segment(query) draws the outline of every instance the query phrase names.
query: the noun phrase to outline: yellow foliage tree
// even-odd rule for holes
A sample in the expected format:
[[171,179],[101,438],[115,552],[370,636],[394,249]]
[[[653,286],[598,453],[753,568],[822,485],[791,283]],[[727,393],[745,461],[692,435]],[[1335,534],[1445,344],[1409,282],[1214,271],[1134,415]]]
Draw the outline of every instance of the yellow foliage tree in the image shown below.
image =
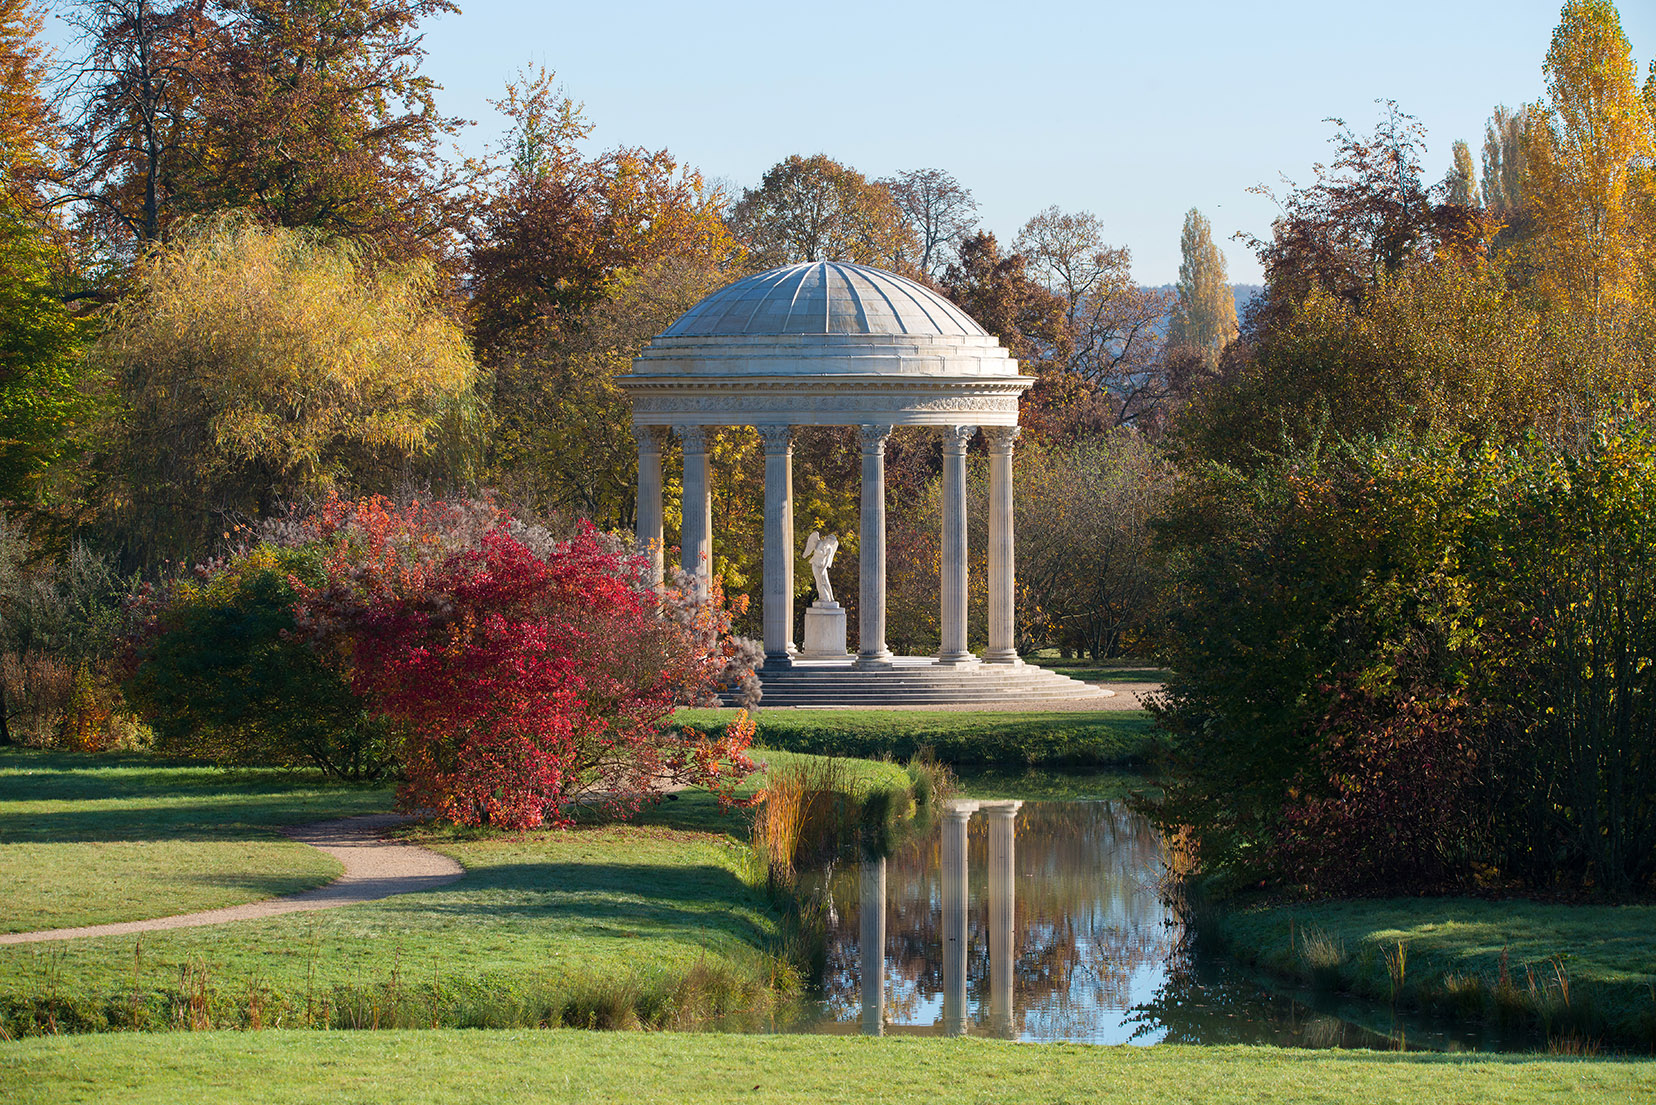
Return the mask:
[[1641,231],[1637,214],[1646,163],[1656,152],[1652,120],[1637,85],[1637,73],[1615,6],[1608,0],[1570,0],[1564,8],[1543,68],[1548,78],[1548,101],[1531,109],[1526,131],[1528,187],[1538,231],[1535,247],[1539,285],[1547,297],[1596,328],[1637,297],[1638,271],[1654,245]]
[[38,199],[35,191],[47,175],[50,147],[55,136],[55,121],[42,90],[50,57],[40,38],[43,22],[42,12],[34,0],[0,0],[0,187],[22,206],[31,208]]
[[166,246],[153,249],[136,268],[133,292],[114,307],[93,355],[122,400],[111,441],[118,461],[111,508],[135,559],[148,562],[163,554],[196,555],[234,519],[263,516],[284,503],[327,492],[385,490],[401,479],[451,475],[463,456],[476,372],[461,326],[442,308],[431,263],[380,264],[349,244],[302,231],[260,227],[232,217],[189,224]]

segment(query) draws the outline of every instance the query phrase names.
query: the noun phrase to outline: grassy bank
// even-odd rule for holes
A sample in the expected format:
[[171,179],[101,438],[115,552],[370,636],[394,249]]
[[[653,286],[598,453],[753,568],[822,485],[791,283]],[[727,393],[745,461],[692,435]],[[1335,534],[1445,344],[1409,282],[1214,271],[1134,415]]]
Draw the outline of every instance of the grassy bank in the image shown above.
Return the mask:
[[[268,1027],[276,1025],[501,1027],[552,1024],[616,1026],[689,1024],[736,1013],[763,1016],[797,987],[784,911],[772,900],[746,846],[746,811],[722,811],[706,792],[691,791],[651,808],[633,824],[590,824],[565,832],[512,836],[431,826],[410,828],[410,839],[456,858],[468,870],[462,880],[436,890],[340,909],[201,928],[0,948],[0,1031],[9,1034],[130,1028]],[[117,803],[129,832],[159,840],[181,826],[179,805],[166,796],[168,771],[188,780],[192,768],[157,768],[150,772],[102,777],[95,797],[53,799],[67,804],[54,815],[66,824],[88,818],[92,838],[102,804]],[[39,758],[42,789],[66,796],[84,791],[97,766]],[[847,787],[870,790],[908,785],[906,773],[892,764],[842,765]],[[53,873],[37,870],[20,892],[35,895]],[[780,769],[803,758],[775,752],[764,757]],[[342,811],[310,806],[300,801],[306,820]],[[295,809],[270,795],[273,808]]]
[[[768,748],[839,757],[910,759],[929,748],[939,761],[952,765],[1089,769],[1133,767],[1144,763],[1157,739],[1148,713],[1141,711],[1051,712],[998,712],[863,710],[759,710],[757,741]],[[718,731],[735,716],[735,710],[680,710],[674,721]]]
[[1119,1105],[1238,1105],[1271,1102],[1418,1105],[1423,1102],[1518,1105],[1557,1101],[1636,1103],[1656,1101],[1651,1063],[1496,1057],[1461,1057],[1234,1048],[1021,1045],[968,1039],[697,1035],[615,1035],[566,1031],[197,1034],[186,1038],[120,1034],[88,1039],[39,1039],[0,1044],[0,1098],[20,1104],[124,1105],[132,1100],[223,1105],[297,1105],[314,1102],[398,1102],[407,1105],[513,1102],[614,1102],[689,1105],[737,1100],[808,1105],[826,1101],[1072,1102],[1106,1100]]
[[1343,901],[1252,908],[1219,916],[1211,927],[1226,952],[1266,970],[1324,987],[1341,989],[1397,1005],[1543,1031],[1552,1039],[1571,1045],[1615,1045],[1646,1051],[1656,1048],[1656,906],[1607,906],[1426,898]]
[[0,915],[0,932],[118,922],[221,907],[297,892],[326,883],[341,871],[332,857],[278,835],[276,827],[390,808],[390,790],[332,785],[315,772],[267,770],[224,771],[216,768],[166,763],[135,756],[87,756],[14,750],[0,753],[0,884],[5,887],[6,907]]

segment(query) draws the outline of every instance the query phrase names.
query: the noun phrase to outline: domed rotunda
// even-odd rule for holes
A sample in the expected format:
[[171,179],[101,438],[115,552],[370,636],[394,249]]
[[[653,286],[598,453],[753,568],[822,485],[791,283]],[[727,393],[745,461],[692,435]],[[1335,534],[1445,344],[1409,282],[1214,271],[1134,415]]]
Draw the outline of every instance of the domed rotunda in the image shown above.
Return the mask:
[[[840,262],[808,262],[772,270],[736,282],[707,296],[649,344],[617,382],[631,396],[639,456],[638,540],[662,568],[663,531],[661,455],[668,429],[681,440],[685,464],[681,564],[704,587],[711,571],[713,538],[707,435],[709,427],[751,425],[761,432],[766,454],[763,611],[766,703],[777,704],[777,675],[798,666],[873,673],[916,667],[1018,666],[1013,627],[1012,449],[1018,434],[1018,396],[1034,384],[997,340],[951,302],[913,281],[876,268]],[[859,645],[854,662],[843,646],[844,610],[820,601],[806,612],[807,649],[800,651],[792,640],[795,551],[792,497],[792,427],[804,425],[856,425],[862,433],[862,480],[859,553]],[[886,646],[884,449],[894,426],[938,426],[944,438],[940,654],[922,661],[894,657]],[[991,461],[988,648],[981,660],[967,648],[966,446],[981,428],[988,442]],[[830,638],[834,616],[840,619],[838,651]]]

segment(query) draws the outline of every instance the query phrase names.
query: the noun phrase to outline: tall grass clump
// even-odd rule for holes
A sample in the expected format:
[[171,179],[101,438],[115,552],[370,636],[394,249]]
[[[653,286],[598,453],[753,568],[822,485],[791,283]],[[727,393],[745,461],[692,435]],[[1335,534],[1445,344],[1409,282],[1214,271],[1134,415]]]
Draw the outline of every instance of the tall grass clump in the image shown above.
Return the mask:
[[756,796],[751,834],[752,849],[764,862],[772,881],[790,882],[801,867],[832,858],[837,853],[851,823],[853,800],[850,779],[839,761],[830,759],[802,763],[771,771],[763,790]]

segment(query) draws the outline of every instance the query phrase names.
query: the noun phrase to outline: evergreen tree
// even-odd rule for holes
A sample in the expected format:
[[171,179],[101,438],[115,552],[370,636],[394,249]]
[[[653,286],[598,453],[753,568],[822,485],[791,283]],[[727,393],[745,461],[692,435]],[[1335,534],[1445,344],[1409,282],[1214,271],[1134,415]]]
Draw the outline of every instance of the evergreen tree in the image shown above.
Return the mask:
[[1193,207],[1186,215],[1181,240],[1182,257],[1168,344],[1190,346],[1215,357],[1237,330],[1234,294],[1229,284],[1225,258],[1212,239],[1210,222]]

